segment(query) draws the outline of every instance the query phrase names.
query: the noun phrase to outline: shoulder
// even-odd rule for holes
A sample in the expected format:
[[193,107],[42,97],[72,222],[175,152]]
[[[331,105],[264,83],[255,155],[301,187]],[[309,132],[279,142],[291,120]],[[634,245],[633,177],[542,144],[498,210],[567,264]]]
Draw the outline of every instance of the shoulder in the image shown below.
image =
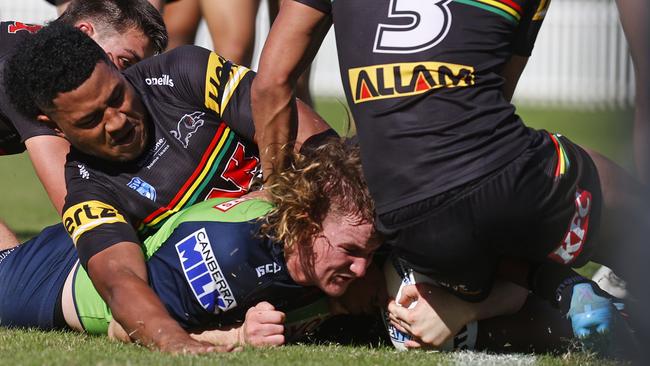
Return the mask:
[[273,209],[273,205],[269,202],[258,198],[251,198],[243,197],[235,199],[211,199],[192,206],[178,214],[180,221],[202,221],[225,222],[229,223],[246,222],[257,219],[266,215]]
[[0,23],[0,57],[8,54],[10,50],[24,40],[24,38],[36,32],[43,27],[40,25],[30,24],[17,21],[4,21]]

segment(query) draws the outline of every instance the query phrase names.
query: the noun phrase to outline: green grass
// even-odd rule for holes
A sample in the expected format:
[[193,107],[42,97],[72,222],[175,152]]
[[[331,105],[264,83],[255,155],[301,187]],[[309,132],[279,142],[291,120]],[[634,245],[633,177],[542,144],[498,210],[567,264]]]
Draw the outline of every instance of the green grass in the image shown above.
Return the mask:
[[[423,352],[398,353],[388,346],[373,349],[360,347],[298,345],[266,350],[248,350],[235,354],[199,356],[171,356],[149,351],[141,347],[119,344],[103,338],[65,332],[48,332],[0,329],[0,365],[202,365],[228,364],[237,365],[283,365],[290,364],[313,365],[363,365],[394,364],[421,365],[447,364],[462,365],[469,363],[478,364],[535,364],[540,365],[607,364],[602,361],[580,353],[560,356],[536,356],[532,358],[517,358],[464,353],[446,354]],[[632,165],[631,138],[631,111],[587,111],[547,110],[532,108],[520,108],[519,113],[528,125],[561,133],[581,144],[596,149],[630,169]],[[0,217],[24,239],[33,236],[46,226],[58,222],[58,218],[37,179],[26,155],[0,157],[0,169],[3,173],[0,182]],[[341,132],[352,131],[343,100],[319,99],[316,106],[319,112]],[[583,270],[588,275],[596,267],[592,265]]]
[[230,354],[188,355],[171,356],[157,352],[151,352],[142,347],[122,344],[111,341],[104,337],[96,337],[68,332],[47,332],[28,330],[8,330],[0,328],[0,365],[53,365],[69,366],[78,365],[162,365],[218,365],[222,364],[247,366],[256,365],[282,366],[287,365],[353,365],[357,366],[386,365],[464,365],[468,364],[481,365],[486,363],[504,365],[613,365],[613,362],[607,362],[582,353],[572,353],[560,356],[540,355],[536,356],[526,355],[490,355],[483,353],[458,352],[453,354],[433,352],[398,352],[391,348],[385,347],[374,348],[333,345],[294,345],[270,349],[245,349],[244,351]]

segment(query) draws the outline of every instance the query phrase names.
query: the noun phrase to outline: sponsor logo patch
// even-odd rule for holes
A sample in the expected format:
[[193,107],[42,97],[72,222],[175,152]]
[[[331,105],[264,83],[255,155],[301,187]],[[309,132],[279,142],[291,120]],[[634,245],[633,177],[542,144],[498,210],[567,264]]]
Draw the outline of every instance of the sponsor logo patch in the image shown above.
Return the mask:
[[145,83],[150,86],[167,86],[174,87],[174,83],[172,78],[168,75],[163,73],[162,77],[156,78],[145,78]]
[[587,234],[592,200],[591,192],[585,190],[577,189],[575,203],[575,213],[571,220],[569,229],[559,246],[551,253],[547,256],[552,260],[562,264],[569,264],[575,261],[583,249]]
[[214,206],[212,207],[223,212],[226,212],[240,203],[244,202],[250,199],[251,198],[245,197],[241,198],[235,199],[225,202],[224,202]]
[[237,303],[233,294],[214,255],[214,251],[206,232],[204,228],[201,228],[180,241],[175,246],[180,261],[187,281],[191,288],[196,299],[206,311],[217,314],[221,311],[227,311],[236,307]]
[[171,130],[170,132],[175,138],[181,142],[184,148],[188,147],[191,136],[204,124],[204,120],[202,118],[205,113],[197,111],[190,114],[186,114],[181,118],[177,124],[177,130]]
[[130,188],[134,190],[142,196],[151,200],[155,202],[156,200],[156,191],[154,187],[140,178],[138,177],[133,177],[127,185]]
[[378,65],[348,69],[350,86],[353,98],[355,104],[375,100],[408,96],[424,93],[434,89],[445,88],[465,87],[474,85],[475,81],[474,68],[470,66],[456,64],[435,62],[414,62],[410,63],[399,63]]
[[256,273],[258,278],[268,274],[274,274],[280,272],[283,268],[278,264],[274,262],[273,263],[269,263],[261,266],[256,267]]
[[40,25],[26,24],[24,23],[15,21],[14,23],[8,25],[8,33],[13,34],[14,34],[20,31],[26,31],[30,33],[35,33],[41,29],[43,27]]
[[88,179],[90,178],[90,175],[86,167],[82,164],[78,164],[79,172],[80,177],[87,180]]
[[206,74],[205,96],[204,101],[206,107],[222,115],[226,107],[242,79],[250,70],[246,67],[235,65],[214,53],[210,53]]
[[127,223],[124,218],[113,206],[99,201],[94,200],[83,202],[70,207],[64,212],[62,221],[64,226],[76,245],[78,238],[84,233],[104,224],[119,223]]

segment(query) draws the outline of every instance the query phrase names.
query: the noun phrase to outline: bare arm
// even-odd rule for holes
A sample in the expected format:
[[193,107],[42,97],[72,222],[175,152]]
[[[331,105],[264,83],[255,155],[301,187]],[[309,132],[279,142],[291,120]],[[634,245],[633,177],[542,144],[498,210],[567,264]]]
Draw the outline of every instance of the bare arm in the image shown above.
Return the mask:
[[124,329],[131,339],[148,347],[160,349],[161,351],[175,353],[197,353],[212,352],[214,348],[192,339],[186,331],[182,329],[176,321],[172,319],[157,296],[149,286],[146,280],[147,276],[143,255],[139,245],[129,242],[120,242],[94,255],[88,262],[88,273],[96,289],[110,308],[115,319]]
[[18,245],[19,242],[15,235],[5,224],[1,219],[0,221],[0,251],[12,248]]
[[528,61],[528,57],[525,57],[516,55],[512,55],[510,59],[504,66],[501,72],[501,76],[505,79],[504,85],[502,86],[502,90],[504,97],[510,102],[513,96],[519,79]]
[[[219,350],[224,351],[230,351],[234,350],[238,347],[248,345],[256,347],[273,346],[282,345],[284,342],[284,328],[285,314],[277,310],[268,302],[261,302],[249,309],[248,309],[244,323],[191,333],[190,335],[194,340],[211,344],[220,347]],[[109,325],[108,334],[110,338],[119,340],[123,342],[131,342],[132,340],[122,326],[113,319]]]
[[54,207],[59,215],[61,215],[66,194],[65,169],[66,156],[69,151],[70,145],[68,141],[62,137],[49,135],[43,135],[30,138],[25,141],[25,144],[36,173],[45,189]]
[[279,154],[282,147],[294,139],[296,135],[297,113],[293,92],[297,79],[307,65],[310,64],[331,23],[330,18],[325,14],[303,4],[293,1],[284,1],[267,39],[261,56],[258,74],[253,82],[251,94],[251,104],[264,178],[268,176],[274,168],[282,169],[282,158]]
[[650,54],[650,26],[647,21],[650,16],[650,3],[646,0],[617,0],[617,4],[621,22],[627,40],[634,65],[636,91],[634,126],[634,148],[637,171],[640,179],[646,184],[650,183]]

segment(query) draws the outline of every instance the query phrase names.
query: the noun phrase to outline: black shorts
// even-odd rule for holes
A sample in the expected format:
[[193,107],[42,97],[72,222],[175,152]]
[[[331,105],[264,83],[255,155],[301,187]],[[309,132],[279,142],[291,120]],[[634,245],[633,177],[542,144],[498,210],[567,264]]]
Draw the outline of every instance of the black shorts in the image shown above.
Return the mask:
[[494,277],[498,260],[503,257],[515,257],[537,262],[549,260],[572,266],[582,266],[587,262],[593,249],[590,240],[598,230],[602,200],[600,183],[595,165],[586,152],[566,138],[543,131],[535,131],[530,146],[519,157],[497,170],[465,185],[379,216],[377,222],[378,227],[398,255],[417,271],[436,278],[442,285],[452,289],[460,296],[469,300],[481,300],[489,293]]

